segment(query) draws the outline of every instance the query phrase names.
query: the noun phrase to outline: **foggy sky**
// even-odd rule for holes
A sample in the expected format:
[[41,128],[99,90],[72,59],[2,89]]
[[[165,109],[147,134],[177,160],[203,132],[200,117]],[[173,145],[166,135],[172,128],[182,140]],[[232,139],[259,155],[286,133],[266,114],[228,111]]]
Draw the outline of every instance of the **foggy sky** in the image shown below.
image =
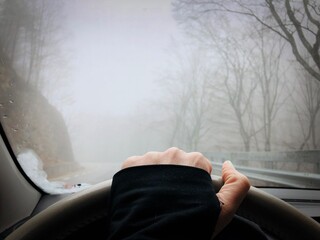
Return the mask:
[[[178,26],[172,15],[170,0],[163,1],[153,0],[137,1],[74,0],[65,2],[66,15],[64,27],[67,34],[62,47],[68,55],[69,68],[68,83],[58,90],[63,93],[70,95],[71,101],[66,104],[53,96],[51,100],[64,115],[72,141],[77,161],[121,161],[131,155],[142,154],[146,151],[164,150],[170,143],[169,139],[172,134],[174,122],[165,115],[169,111],[174,112],[175,107],[167,99],[168,104],[161,109],[148,109],[153,102],[166,101],[167,95],[160,88],[158,83],[162,76],[170,73],[172,78],[177,77],[181,89],[172,87],[170,97],[175,97],[175,93],[186,88],[187,84],[181,84],[181,80],[186,81],[192,77],[192,63],[188,62],[188,47],[193,48],[193,44],[185,45],[188,41],[182,27]],[[211,141],[205,141],[200,150],[217,151],[231,150],[238,151],[243,149],[238,123],[228,103],[225,89],[214,93],[220,100],[216,102],[210,113],[212,127],[206,136]],[[274,148],[286,148],[285,144],[293,139],[297,146],[302,132],[289,130],[299,124],[296,120],[292,122],[292,104],[286,109],[282,108],[280,118],[274,120],[274,127],[284,124],[288,134],[284,135],[279,131],[275,131],[273,142],[280,141],[282,145],[274,143]],[[224,64],[214,50],[210,49],[210,60],[206,59],[206,49],[201,60],[202,67],[208,68],[211,72],[201,73],[210,75],[211,81],[225,76],[218,76],[219,68],[224,69]],[[232,20],[232,30],[222,27],[216,34],[220,37],[232,33],[233,37],[245,35],[242,31],[237,31],[240,23],[238,18]],[[293,55],[288,47],[285,57]],[[171,58],[174,54],[178,55],[174,64]],[[291,77],[292,72],[286,71],[287,77]],[[258,105],[256,113],[262,109]],[[263,140],[260,135],[260,141],[263,146]],[[243,44],[253,44],[249,41]],[[210,46],[200,46],[204,49]],[[247,80],[253,77],[248,75]],[[244,20],[241,24],[247,24]],[[290,119],[291,123],[286,123]]]
[[100,0],[90,1],[72,0],[67,2],[67,30],[70,34],[70,39],[66,39],[70,48],[72,96],[74,101],[72,108],[80,111],[97,113],[101,111],[112,114],[125,114],[133,111],[139,102],[153,97],[158,93],[154,81],[160,71],[165,67],[167,60],[167,55],[165,51],[168,46],[170,39],[178,34],[176,24],[171,15],[170,8],[170,1],[139,1],[140,5],[135,1],[104,1]]

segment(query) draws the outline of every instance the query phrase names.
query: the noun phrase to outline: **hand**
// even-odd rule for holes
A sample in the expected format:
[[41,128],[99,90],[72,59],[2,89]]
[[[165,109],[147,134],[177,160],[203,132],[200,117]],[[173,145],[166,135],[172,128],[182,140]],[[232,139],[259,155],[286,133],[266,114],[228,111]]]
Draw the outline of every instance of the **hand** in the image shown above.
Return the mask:
[[247,193],[250,187],[249,179],[244,175],[238,172],[230,161],[225,161],[222,167],[222,179],[224,184],[221,188],[219,192],[216,194],[221,204],[221,211],[215,229],[214,237],[220,232],[221,232],[226,225],[229,224],[240,205]]
[[177,148],[173,147],[174,148],[170,148],[164,152],[149,152],[142,156],[133,156],[128,158],[122,165],[122,169],[135,166],[148,165],[166,164],[181,165],[196,167],[204,170],[211,174],[212,166],[209,160],[204,157],[201,153],[195,152],[187,153]]
[[[232,219],[234,215],[251,186],[247,177],[240,173],[235,169],[230,161],[226,161],[223,165],[222,170],[222,179],[224,184],[220,190],[216,195],[221,203],[221,210],[215,230],[215,235],[217,235]],[[145,165],[170,164],[187,166],[200,168],[211,174],[212,170],[212,166],[209,160],[200,153],[196,152],[187,153],[177,148],[170,148],[163,152],[149,152],[142,156],[136,156],[130,157],[122,164],[122,169],[130,167]]]

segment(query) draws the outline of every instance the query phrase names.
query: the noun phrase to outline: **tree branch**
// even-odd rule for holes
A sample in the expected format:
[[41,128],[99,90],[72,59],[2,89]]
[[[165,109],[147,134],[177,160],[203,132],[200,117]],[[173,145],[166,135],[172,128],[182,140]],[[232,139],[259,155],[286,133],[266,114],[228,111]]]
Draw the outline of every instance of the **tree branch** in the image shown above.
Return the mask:
[[293,36],[284,25],[283,22],[280,17],[276,11],[274,6],[272,2],[272,0],[266,0],[267,4],[269,4],[269,8],[273,17],[279,25],[279,26],[285,34],[287,36],[287,40],[290,44],[294,55],[299,63],[305,68],[307,72],[313,76],[320,82],[320,73],[319,73],[312,68],[304,59],[299,52],[297,46],[296,42]]

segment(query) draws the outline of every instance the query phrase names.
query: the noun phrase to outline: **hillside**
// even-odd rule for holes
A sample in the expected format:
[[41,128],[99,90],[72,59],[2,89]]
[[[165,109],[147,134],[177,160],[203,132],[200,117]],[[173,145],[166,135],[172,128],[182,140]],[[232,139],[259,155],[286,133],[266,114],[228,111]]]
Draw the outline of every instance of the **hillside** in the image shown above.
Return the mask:
[[1,122],[16,155],[27,149],[32,149],[36,152],[43,162],[43,166],[47,173],[49,178],[61,176],[70,169],[75,169],[79,167],[74,160],[72,148],[66,125],[60,112],[54,106],[53,107],[41,93],[25,82],[14,72],[6,62],[4,56],[0,54],[0,110]]

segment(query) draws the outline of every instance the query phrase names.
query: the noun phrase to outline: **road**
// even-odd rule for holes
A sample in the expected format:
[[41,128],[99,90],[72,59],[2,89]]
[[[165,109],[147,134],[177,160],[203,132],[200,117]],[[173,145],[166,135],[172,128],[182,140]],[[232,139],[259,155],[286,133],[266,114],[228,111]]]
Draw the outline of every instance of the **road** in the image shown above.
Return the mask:
[[49,180],[52,181],[61,181],[70,184],[84,183],[93,184],[106,180],[111,179],[114,174],[115,173],[120,169],[121,163],[116,162],[100,163],[102,162],[89,163],[81,162],[80,164],[82,168],[82,169],[75,172],[72,172],[68,174],[58,178],[52,179]]

